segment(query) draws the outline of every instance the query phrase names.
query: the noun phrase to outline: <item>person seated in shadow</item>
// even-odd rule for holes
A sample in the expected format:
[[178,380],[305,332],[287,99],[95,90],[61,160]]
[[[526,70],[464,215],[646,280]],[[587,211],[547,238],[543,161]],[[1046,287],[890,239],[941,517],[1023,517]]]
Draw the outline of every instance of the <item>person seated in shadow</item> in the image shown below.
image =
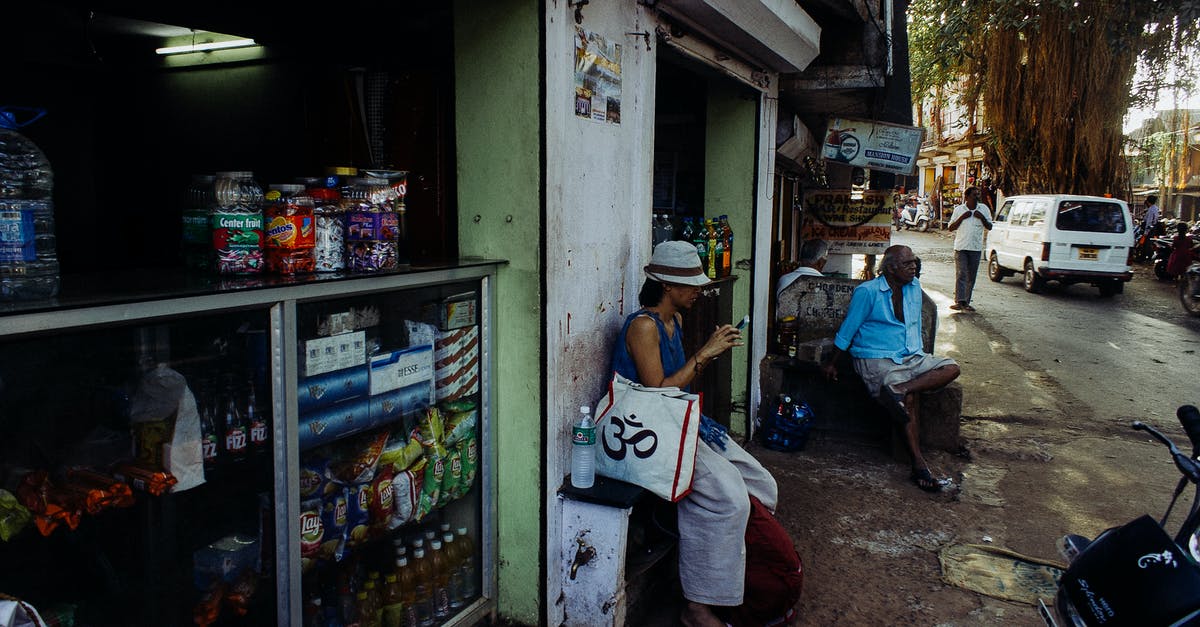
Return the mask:
[[824,239],[810,239],[805,241],[801,247],[799,265],[796,269],[781,276],[777,282],[776,293],[777,300],[783,291],[800,277],[823,277],[822,271],[828,259],[829,245]]
[[941,388],[959,376],[960,368],[954,360],[925,353],[922,340],[922,291],[918,279],[920,261],[908,246],[894,245],[884,251],[879,277],[860,284],[854,289],[846,316],[835,337],[832,355],[822,366],[826,379],[836,381],[838,377],[836,362],[842,352],[850,352],[854,368],[866,385],[869,393],[885,407],[895,422],[902,425],[905,439],[912,459],[911,479],[919,488],[928,492],[939,492],[950,484],[949,479],[933,476],[920,448],[919,411],[919,393]]

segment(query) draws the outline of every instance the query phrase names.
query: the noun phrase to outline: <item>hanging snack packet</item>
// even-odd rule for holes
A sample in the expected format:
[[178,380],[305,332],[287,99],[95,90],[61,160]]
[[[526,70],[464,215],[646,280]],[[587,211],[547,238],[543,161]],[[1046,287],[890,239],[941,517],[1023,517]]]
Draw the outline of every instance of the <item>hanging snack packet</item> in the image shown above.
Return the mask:
[[32,516],[29,510],[18,502],[15,496],[6,490],[0,489],[0,540],[7,542],[19,533],[31,520]]
[[300,540],[301,556],[305,558],[313,558],[318,555],[324,536],[324,528],[321,521],[322,500],[318,498],[301,502],[300,527],[301,536]]
[[388,439],[379,460],[380,469],[386,465],[392,465],[398,470],[410,467],[414,463],[423,455],[423,449],[419,436],[419,429],[415,427],[411,431],[407,431],[402,428],[396,430]]
[[435,446],[428,449],[425,457],[426,465],[420,498],[414,519],[419,521],[439,505],[440,494],[445,471],[444,464],[445,460],[443,453],[439,451],[439,447]]
[[455,411],[445,410],[443,414],[446,432],[445,441],[447,445],[458,442],[469,433],[475,433],[478,412],[475,408],[473,403],[455,403],[461,405],[469,405],[468,409],[460,409]]
[[415,518],[422,491],[424,472],[427,462],[423,458],[411,467],[396,473],[392,483],[393,501],[395,508],[389,523],[389,530],[397,529]]
[[385,536],[395,508],[394,490],[393,486],[395,471],[391,464],[380,467],[371,486],[370,513],[369,521],[370,537],[376,538]]
[[347,485],[368,483],[373,479],[375,470],[382,454],[388,438],[388,432],[381,432],[350,439],[336,448],[328,467],[327,476],[334,480]]
[[439,508],[460,497],[462,493],[462,459],[461,452],[455,445],[448,449],[439,504]]
[[458,442],[456,445],[461,455],[462,469],[460,496],[468,493],[473,485],[477,473],[478,465],[478,455],[477,438],[473,432],[466,437]]
[[325,495],[322,499],[321,523],[323,527],[324,535],[318,554],[319,559],[335,561],[340,561],[344,556],[347,528],[348,504],[348,490],[344,487],[331,482],[326,485]]
[[301,460],[299,477],[300,497],[301,502],[312,499],[319,499],[324,495],[328,480],[326,476],[328,461],[325,457],[311,453],[306,453]]
[[444,441],[444,426],[441,414],[436,407],[428,407],[425,412],[418,422],[419,438],[423,447],[425,447],[427,455],[430,449],[443,443]]
[[372,486],[368,483],[347,486],[347,544],[352,547],[366,542],[369,538],[370,505],[372,497]]

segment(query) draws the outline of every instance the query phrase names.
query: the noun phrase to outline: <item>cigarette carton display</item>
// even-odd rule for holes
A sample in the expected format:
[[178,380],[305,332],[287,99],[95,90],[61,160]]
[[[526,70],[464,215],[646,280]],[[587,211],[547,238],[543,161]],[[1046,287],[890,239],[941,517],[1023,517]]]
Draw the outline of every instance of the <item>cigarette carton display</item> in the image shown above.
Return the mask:
[[368,397],[359,397],[318,409],[308,413],[302,412],[299,418],[299,449],[304,450],[371,428],[372,424],[370,414],[370,402]]
[[367,365],[362,365],[300,379],[297,392],[299,411],[304,413],[355,397],[368,395],[370,383]]

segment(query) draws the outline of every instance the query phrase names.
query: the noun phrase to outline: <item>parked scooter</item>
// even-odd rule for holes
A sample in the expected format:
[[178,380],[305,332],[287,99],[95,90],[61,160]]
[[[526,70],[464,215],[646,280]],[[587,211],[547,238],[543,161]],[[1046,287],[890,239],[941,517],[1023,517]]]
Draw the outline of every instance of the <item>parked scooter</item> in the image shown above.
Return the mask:
[[[1059,541],[1059,548],[1069,565],[1060,578],[1053,612],[1039,599],[1039,611],[1047,626],[1065,625],[1075,627],[1099,625],[1110,627],[1132,625],[1151,627],[1161,625],[1192,625],[1200,623],[1200,568],[1196,561],[1200,549],[1196,532],[1200,524],[1200,445],[1200,412],[1193,405],[1179,407],[1177,415],[1192,444],[1192,456],[1180,452],[1174,443],[1152,427],[1136,421],[1131,428],[1146,432],[1169,448],[1176,467],[1182,475],[1162,520],[1157,522],[1145,514],[1126,525],[1106,530],[1093,540],[1070,534]],[[1189,514],[1173,539],[1165,531],[1164,526],[1178,498],[1189,483],[1196,486]]]
[[932,222],[932,213],[928,203],[921,202],[917,207],[908,206],[903,209],[900,216],[900,227],[908,229],[916,229],[921,232],[927,232]]
[[1184,275],[1180,278],[1178,288],[1180,301],[1185,311],[1191,315],[1200,317],[1200,261],[1195,261],[1189,265]]
[[1168,280],[1173,278],[1167,269],[1169,259],[1173,250],[1173,242],[1171,238],[1167,237],[1152,237],[1149,242],[1152,250],[1150,260],[1152,264],[1155,275],[1159,280]]

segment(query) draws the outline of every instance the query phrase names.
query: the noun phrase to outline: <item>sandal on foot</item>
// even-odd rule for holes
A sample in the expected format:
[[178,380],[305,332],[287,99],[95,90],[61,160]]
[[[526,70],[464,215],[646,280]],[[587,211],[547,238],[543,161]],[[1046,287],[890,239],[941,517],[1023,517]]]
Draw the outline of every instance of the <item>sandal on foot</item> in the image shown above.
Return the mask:
[[885,385],[879,392],[878,399],[894,422],[901,425],[908,423],[910,418],[904,400],[904,395],[895,392]]
[[941,492],[951,481],[947,478],[934,478],[928,468],[914,468],[910,478],[917,487],[926,492],[935,493]]

